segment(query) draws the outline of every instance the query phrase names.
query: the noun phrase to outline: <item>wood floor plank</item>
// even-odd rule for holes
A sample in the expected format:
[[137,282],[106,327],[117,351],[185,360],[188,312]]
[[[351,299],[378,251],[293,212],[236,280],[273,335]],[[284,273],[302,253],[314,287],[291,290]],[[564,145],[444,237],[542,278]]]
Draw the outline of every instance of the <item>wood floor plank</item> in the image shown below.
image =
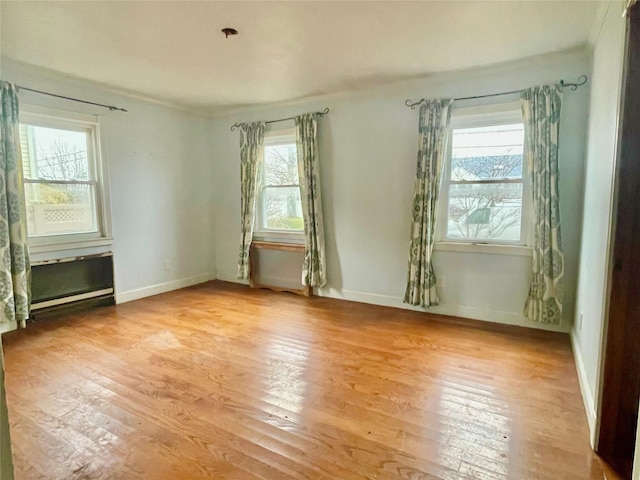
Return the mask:
[[4,336],[7,393],[17,479],[262,479],[359,480],[431,479],[468,480],[603,479],[602,466],[589,447],[588,432],[568,336],[316,297],[307,298],[216,281],[134,302],[43,320]]

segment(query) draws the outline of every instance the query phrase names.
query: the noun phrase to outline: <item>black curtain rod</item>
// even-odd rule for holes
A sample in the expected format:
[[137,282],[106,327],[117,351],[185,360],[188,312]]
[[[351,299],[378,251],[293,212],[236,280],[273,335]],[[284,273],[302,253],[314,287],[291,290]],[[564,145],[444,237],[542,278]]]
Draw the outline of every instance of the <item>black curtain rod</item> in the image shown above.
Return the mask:
[[86,104],[107,108],[111,111],[118,111],[127,112],[126,109],[114,106],[97,103],[65,96],[51,93],[47,92],[16,85],[19,90],[24,90],[54,97],[73,101]]
[[[454,101],[467,100],[491,97],[500,96],[518,93],[522,93],[523,89],[504,92],[496,93],[474,96],[462,97],[454,98]],[[584,85],[587,81],[588,77],[585,75],[581,75],[576,83],[566,83],[562,79],[557,85],[561,87],[561,88],[568,87],[573,91],[577,90],[578,87]],[[411,102],[411,99],[407,99],[404,104],[412,109],[413,109],[427,100],[428,99],[424,98],[414,103]]]
[[[286,118],[278,119],[274,120],[266,121],[263,123],[268,124],[275,123],[294,119],[297,117],[288,117]],[[313,112],[321,117],[325,115],[330,111],[328,107],[326,107],[323,111],[317,112]],[[240,127],[245,123],[234,123],[231,127],[231,131],[232,131],[236,130],[234,129]]]

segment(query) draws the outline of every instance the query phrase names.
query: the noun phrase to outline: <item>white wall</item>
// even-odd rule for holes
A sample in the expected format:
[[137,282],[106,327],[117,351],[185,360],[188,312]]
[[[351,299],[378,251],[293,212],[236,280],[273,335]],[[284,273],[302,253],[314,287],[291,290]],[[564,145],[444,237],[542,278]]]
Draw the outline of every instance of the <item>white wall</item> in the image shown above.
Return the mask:
[[[238,133],[228,130],[235,121],[270,120],[330,107],[330,113],[320,121],[321,175],[328,262],[328,287],[321,290],[319,294],[378,304],[405,307],[401,300],[404,292],[417,142],[418,112],[403,106],[406,98],[467,96],[519,89],[539,84],[554,83],[562,79],[573,81],[590,70],[590,55],[583,50],[550,55],[498,67],[433,76],[423,80],[348,94],[330,96],[292,105],[242,111],[214,120],[212,130],[216,168],[216,264],[219,278],[235,281],[240,218]],[[435,269],[445,281],[441,296],[442,305],[432,311],[507,323],[536,326],[521,316],[530,280],[530,257],[456,252],[436,252]],[[568,331],[573,315],[582,210],[583,164],[588,103],[588,86],[565,92],[561,124],[560,155],[563,231],[566,259],[566,315],[560,330]]]
[[609,243],[611,226],[613,181],[616,163],[617,124],[623,60],[625,20],[621,17],[623,2],[614,1],[610,3],[594,48],[585,184],[583,225],[576,308],[576,317],[583,313],[582,325],[576,321],[572,334],[572,338],[581,387],[594,443],[595,432],[599,375],[601,359],[601,347],[605,323]]
[[[110,187],[117,299],[123,301],[215,278],[213,198],[214,166],[212,161],[210,137],[210,119],[127,96],[109,92],[106,88],[69,78],[52,72],[3,59],[0,74],[3,79],[23,86],[102,103],[128,108],[128,114],[31,93],[23,90],[19,94],[20,102],[65,110],[101,115],[102,140],[107,152],[107,161],[110,174]],[[170,271],[164,268],[164,259],[171,261]]]

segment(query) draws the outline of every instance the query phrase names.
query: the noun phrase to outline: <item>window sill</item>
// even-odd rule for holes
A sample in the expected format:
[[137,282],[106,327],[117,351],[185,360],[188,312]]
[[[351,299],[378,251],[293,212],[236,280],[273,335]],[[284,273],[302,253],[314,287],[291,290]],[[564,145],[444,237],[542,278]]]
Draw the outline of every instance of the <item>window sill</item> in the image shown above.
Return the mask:
[[259,242],[272,243],[281,243],[300,244],[304,244],[305,238],[303,233],[298,233],[274,231],[273,232],[267,231],[259,231],[253,233],[252,239]]
[[526,256],[532,256],[532,250],[531,246],[515,245],[479,244],[451,242],[436,242],[434,246],[434,251],[442,251],[466,253],[496,254],[501,255]]
[[29,244],[29,250],[30,254],[35,254],[66,251],[71,250],[96,247],[109,246],[113,244],[113,237],[102,237],[98,238],[80,240],[80,239],[62,242]]

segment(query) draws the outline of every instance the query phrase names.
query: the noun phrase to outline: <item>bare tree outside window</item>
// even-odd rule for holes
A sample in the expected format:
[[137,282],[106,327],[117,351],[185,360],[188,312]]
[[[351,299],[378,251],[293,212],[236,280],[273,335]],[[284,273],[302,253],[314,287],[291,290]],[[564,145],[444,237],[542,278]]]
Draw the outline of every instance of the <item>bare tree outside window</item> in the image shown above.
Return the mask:
[[463,129],[454,131],[452,158],[450,163],[449,198],[447,237],[454,239],[504,240],[513,241],[520,241],[522,214],[523,188],[522,172],[523,164],[522,129],[521,125],[474,129]]
[[84,149],[72,144],[61,137],[52,141],[54,142],[46,147],[38,144],[37,167],[37,172],[39,177],[51,180],[86,180],[88,177],[87,152],[85,147]]
[[[36,157],[36,174],[38,178],[49,180],[88,180],[88,172],[87,150],[81,148],[58,136],[50,145],[38,145],[38,153]],[[46,203],[56,203],[75,204],[85,201],[86,185],[69,185],[59,184],[55,185],[48,184],[42,188],[46,193]]]
[[264,202],[264,217],[265,227],[269,229],[292,230],[298,231],[303,229],[303,224],[299,186],[296,148],[294,144],[275,146],[269,146],[265,148],[264,182],[263,188]]

